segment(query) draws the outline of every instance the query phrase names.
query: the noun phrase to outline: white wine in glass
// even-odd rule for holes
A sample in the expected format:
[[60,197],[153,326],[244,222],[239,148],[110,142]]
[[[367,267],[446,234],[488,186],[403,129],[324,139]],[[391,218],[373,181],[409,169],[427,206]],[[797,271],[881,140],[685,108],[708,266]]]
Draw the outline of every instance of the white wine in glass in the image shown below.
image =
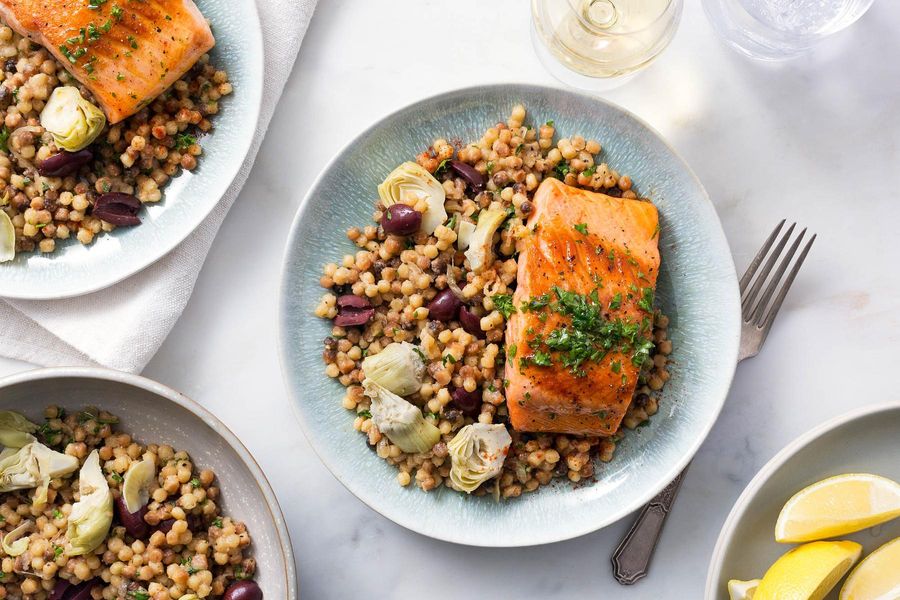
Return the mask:
[[648,65],[667,47],[677,29],[682,9],[682,0],[532,0],[532,34],[536,50],[543,63],[556,77],[569,84],[588,89],[600,89],[614,87],[628,76]]

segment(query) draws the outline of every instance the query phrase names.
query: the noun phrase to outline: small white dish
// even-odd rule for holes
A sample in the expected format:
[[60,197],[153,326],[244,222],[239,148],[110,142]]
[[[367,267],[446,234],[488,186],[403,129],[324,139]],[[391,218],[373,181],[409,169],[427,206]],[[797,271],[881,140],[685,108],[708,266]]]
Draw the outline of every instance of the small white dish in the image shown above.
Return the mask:
[[[728,600],[727,581],[731,579],[746,580],[760,578],[775,560],[795,545],[776,543],[774,537],[775,524],[782,507],[793,494],[807,486],[827,477],[847,473],[872,473],[900,481],[900,401],[858,409],[824,423],[796,439],[770,460],[750,482],[736,502],[721,530],[709,567],[705,593],[706,600]],[[839,538],[852,540],[864,545],[864,555],[900,535],[900,518],[891,522]],[[840,588],[839,584],[825,600],[837,599]]]
[[76,412],[92,405],[107,410],[120,418],[120,428],[139,441],[165,443],[187,451],[197,466],[214,470],[222,492],[221,501],[226,513],[247,524],[252,540],[252,553],[258,564],[255,580],[268,600],[299,600],[296,569],[288,530],[273,490],[250,453],[233,433],[209,411],[177,391],[140,376],[99,368],[65,368],[33,370],[0,379],[0,408],[21,412],[36,421],[43,421],[43,408],[51,403]]

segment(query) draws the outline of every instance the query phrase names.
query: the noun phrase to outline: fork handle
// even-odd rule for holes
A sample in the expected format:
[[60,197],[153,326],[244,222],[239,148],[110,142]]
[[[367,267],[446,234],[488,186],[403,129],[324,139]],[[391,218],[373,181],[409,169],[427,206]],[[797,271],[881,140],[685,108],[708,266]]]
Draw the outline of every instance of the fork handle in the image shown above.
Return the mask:
[[666,519],[676,497],[682,481],[687,471],[687,467],[644,507],[628,532],[622,540],[612,556],[613,573],[616,580],[622,585],[631,585],[646,576],[651,559]]

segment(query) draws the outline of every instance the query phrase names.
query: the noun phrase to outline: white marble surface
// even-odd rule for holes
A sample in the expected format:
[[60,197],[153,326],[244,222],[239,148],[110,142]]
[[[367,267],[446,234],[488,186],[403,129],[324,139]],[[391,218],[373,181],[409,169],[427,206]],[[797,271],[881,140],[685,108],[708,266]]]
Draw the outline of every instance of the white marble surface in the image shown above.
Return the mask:
[[[777,220],[787,216],[811,227],[820,236],[762,354],[740,366],[724,411],[689,472],[649,577],[631,588],[620,588],[610,576],[609,555],[628,523],[574,540],[542,547],[508,550],[474,549],[433,541],[397,527],[358,502],[323,467],[301,434],[288,407],[276,353],[276,303],[283,242],[305,187],[343,143],[377,117],[426,95],[465,85],[502,81],[554,83],[534,58],[528,35],[529,16],[525,0],[321,0],[254,172],[214,245],[187,311],[144,374],[185,392],[215,411],[250,447],[273,482],[291,527],[304,598],[416,598],[427,590],[428,598],[699,598],[717,533],[734,500],[759,467],[792,438],[822,421],[858,405],[897,397],[885,374],[896,368],[895,354],[900,348],[900,280],[897,276],[896,226],[900,213],[900,39],[894,33],[900,5],[878,2],[858,24],[822,44],[815,54],[778,67],[750,62],[725,48],[714,36],[696,0],[688,0],[679,34],[662,58],[633,82],[605,96],[647,119],[680,151],[705,183],[722,219],[740,271]],[[0,359],[0,376],[31,367]]]

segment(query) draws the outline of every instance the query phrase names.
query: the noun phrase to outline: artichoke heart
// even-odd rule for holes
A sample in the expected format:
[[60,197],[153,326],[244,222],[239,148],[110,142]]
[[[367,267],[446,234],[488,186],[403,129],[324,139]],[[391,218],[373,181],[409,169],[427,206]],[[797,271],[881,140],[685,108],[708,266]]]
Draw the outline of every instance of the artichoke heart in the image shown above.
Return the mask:
[[55,89],[48,100],[40,116],[40,124],[51,133],[57,146],[62,149],[69,152],[76,152],[90,145],[100,134],[106,123],[106,117],[102,110],[90,102],[83,98],[78,88],[71,86],[63,86]]
[[444,204],[446,195],[442,184],[425,169],[416,163],[407,161],[396,167],[378,187],[379,196],[385,208],[396,203],[406,203],[410,200],[419,199],[425,199],[428,208],[423,215],[421,226],[422,231],[428,234],[432,234],[438,226],[447,221],[447,214]]
[[2,539],[2,547],[5,553],[11,557],[16,557],[24,553],[29,548],[29,537],[24,534],[29,533],[36,527],[34,521],[24,521],[24,522],[8,533]]
[[505,426],[475,423],[463,427],[448,444],[449,453],[451,458],[451,469],[450,476],[451,482],[456,489],[470,493],[486,481],[498,475],[502,468],[512,441]]
[[380,432],[405,453],[417,453],[429,451],[440,439],[440,430],[424,418],[420,409],[377,383],[367,378],[363,382],[364,393],[372,400],[371,407],[372,419]]
[[464,220],[460,220],[457,226],[457,245],[458,249],[464,251],[468,249],[473,235],[477,227],[474,223]]
[[493,207],[479,213],[478,222],[474,232],[469,237],[469,247],[464,254],[468,260],[472,271],[479,273],[489,266],[493,260],[493,237],[497,230],[506,219],[507,213],[503,208]]
[[425,370],[425,366],[421,352],[415,345],[407,342],[396,342],[390,344],[377,354],[368,356],[362,361],[362,367],[365,377],[399,396],[407,396],[416,392],[420,389]]
[[20,448],[14,453],[4,452],[4,457],[0,462],[0,492],[7,492],[22,489],[36,488],[33,500],[34,506],[42,506],[46,501],[50,480],[74,472],[78,467],[78,459],[55,451],[38,442],[31,442]]
[[0,210],[0,263],[11,261],[15,258],[15,229],[9,216],[1,207]]
[[94,449],[85,461],[79,475],[79,485],[80,499],[74,503],[69,517],[66,535],[69,544],[65,552],[70,556],[89,554],[105,540],[111,525],[113,516],[113,499],[106,479],[101,471],[98,452]]
[[151,459],[145,459],[139,462],[134,462],[128,469],[124,477],[122,488],[122,495],[129,513],[137,513],[149,500],[149,489],[151,485],[156,479],[157,475],[156,470],[155,461]]
[[5,447],[17,449],[37,440],[32,434],[38,429],[37,425],[31,422],[21,414],[13,411],[0,411],[0,445]]

